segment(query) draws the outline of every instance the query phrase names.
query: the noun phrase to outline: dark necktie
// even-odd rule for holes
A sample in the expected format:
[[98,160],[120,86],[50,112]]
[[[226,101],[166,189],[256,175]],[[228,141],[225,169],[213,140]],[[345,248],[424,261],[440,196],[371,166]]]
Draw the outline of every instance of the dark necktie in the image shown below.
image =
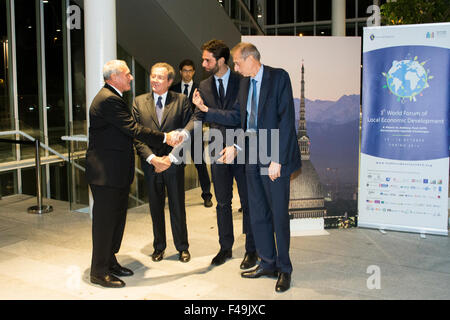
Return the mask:
[[257,93],[256,82],[258,82],[254,79],[252,79],[252,88],[251,107],[249,121],[248,125],[248,129],[251,129],[256,130],[257,128],[256,122],[257,112]]
[[188,96],[188,89],[189,85],[188,84],[184,84],[184,88],[185,86],[183,93],[184,95]]
[[222,79],[218,79],[219,83],[219,98],[222,108],[224,105],[224,98],[225,94],[224,91],[223,81]]
[[163,112],[162,97],[160,96],[159,95],[158,100],[156,106],[156,112],[159,124],[161,125],[161,121]]

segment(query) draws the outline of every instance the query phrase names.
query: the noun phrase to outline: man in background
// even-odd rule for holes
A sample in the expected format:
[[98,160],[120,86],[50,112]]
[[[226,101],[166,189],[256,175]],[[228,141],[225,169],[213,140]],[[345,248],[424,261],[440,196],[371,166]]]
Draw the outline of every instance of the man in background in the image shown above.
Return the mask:
[[[203,140],[197,141],[193,139],[191,141],[191,156],[194,162],[198,175],[202,192],[201,196],[204,202],[204,207],[212,207],[211,183],[206,163],[205,163],[203,158],[204,148]],[[178,93],[182,93],[188,97],[191,104],[192,104],[192,99],[193,93],[198,86],[198,84],[192,80],[195,74],[195,65],[193,61],[189,59],[184,59],[179,65],[179,70],[181,78],[181,81],[171,86],[170,90]],[[200,159],[200,155],[198,156],[199,160],[195,161],[194,152],[195,146],[195,145],[201,144],[201,162]],[[192,105],[192,110],[193,112],[196,106]]]

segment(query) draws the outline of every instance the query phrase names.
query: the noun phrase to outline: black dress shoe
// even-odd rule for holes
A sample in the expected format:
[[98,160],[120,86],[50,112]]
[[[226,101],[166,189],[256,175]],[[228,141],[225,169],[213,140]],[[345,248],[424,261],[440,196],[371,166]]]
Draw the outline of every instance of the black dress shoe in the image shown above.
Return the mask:
[[246,278],[258,278],[262,276],[275,277],[279,274],[278,273],[277,271],[263,269],[263,268],[259,266],[255,269],[250,271],[246,271],[242,273],[241,272],[241,277]]
[[184,250],[179,252],[179,261],[180,261],[185,263],[190,261],[191,256],[188,250]]
[[111,274],[107,274],[102,276],[97,276],[91,275],[90,278],[91,283],[100,285],[104,287],[113,288],[120,288],[125,286],[125,282]]
[[246,252],[243,260],[240,266],[240,268],[244,270],[247,269],[254,267],[256,264],[258,257],[256,252]]
[[220,250],[218,254],[213,258],[211,264],[214,265],[218,266],[226,262],[226,260],[231,258],[232,256],[232,250]]
[[276,292],[282,292],[287,291],[290,287],[291,278],[291,274],[290,273],[286,273],[282,272],[284,273],[279,273],[278,279],[275,288]]
[[114,275],[119,277],[124,276],[131,276],[134,274],[132,270],[123,267],[118,264],[117,264],[110,268],[110,273]]
[[153,261],[156,262],[158,262],[162,260],[164,255],[164,250],[155,250],[152,254],[151,256]]
[[213,204],[211,200],[212,199],[208,199],[204,200],[204,206],[208,208],[213,206]]

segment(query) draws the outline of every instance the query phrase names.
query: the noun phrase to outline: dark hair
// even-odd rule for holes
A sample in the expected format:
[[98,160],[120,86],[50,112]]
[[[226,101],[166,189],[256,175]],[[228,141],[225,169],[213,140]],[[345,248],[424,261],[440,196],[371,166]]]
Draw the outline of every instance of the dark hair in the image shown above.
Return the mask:
[[223,57],[225,61],[227,64],[230,56],[230,50],[224,41],[220,40],[212,39],[202,45],[201,50],[203,51],[205,50],[211,52],[216,60],[218,60]]
[[193,61],[189,59],[186,59],[180,62],[182,63],[179,64],[179,68],[180,72],[182,70],[184,66],[192,66],[192,67],[195,71],[195,65]]

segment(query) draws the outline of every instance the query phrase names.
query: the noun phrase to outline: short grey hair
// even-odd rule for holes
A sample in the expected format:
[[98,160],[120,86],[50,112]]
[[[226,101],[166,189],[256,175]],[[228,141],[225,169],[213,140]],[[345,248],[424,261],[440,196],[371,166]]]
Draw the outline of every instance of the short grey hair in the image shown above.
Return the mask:
[[122,72],[124,68],[128,68],[128,67],[125,61],[121,60],[111,60],[106,63],[103,68],[103,77],[105,81],[111,79],[111,75],[113,74],[117,74]]
[[159,62],[155,64],[151,67],[150,73],[151,72],[152,74],[153,69],[156,68],[165,68],[168,72],[168,80],[172,80],[175,79],[175,71],[173,67],[169,64],[164,62]]
[[244,61],[247,57],[252,56],[259,62],[261,57],[260,53],[256,47],[256,46],[250,43],[243,42],[239,42],[231,51],[232,55],[235,53],[239,51]]

